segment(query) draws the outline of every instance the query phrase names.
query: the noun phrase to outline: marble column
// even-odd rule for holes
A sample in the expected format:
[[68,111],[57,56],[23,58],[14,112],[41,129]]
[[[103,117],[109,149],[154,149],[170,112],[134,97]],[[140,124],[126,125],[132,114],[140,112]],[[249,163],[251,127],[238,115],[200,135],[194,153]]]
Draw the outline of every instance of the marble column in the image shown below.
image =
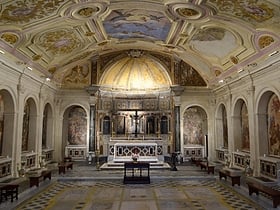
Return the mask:
[[180,129],[180,111],[181,99],[180,95],[183,93],[184,89],[184,87],[175,85],[177,86],[172,86],[171,89],[172,90],[174,94],[173,98],[174,102],[174,117],[175,115],[174,129],[175,133],[174,138],[175,136],[174,143],[174,151],[176,152],[180,152],[181,150],[181,143],[180,138],[181,134]]
[[[96,106],[98,97],[95,96],[96,94],[99,90],[99,86],[91,86],[86,89],[87,91],[90,95],[89,101],[90,105],[89,131],[89,152],[93,152],[95,151],[97,146],[96,141],[96,128],[95,124],[96,118]],[[99,149],[98,147],[97,150]]]

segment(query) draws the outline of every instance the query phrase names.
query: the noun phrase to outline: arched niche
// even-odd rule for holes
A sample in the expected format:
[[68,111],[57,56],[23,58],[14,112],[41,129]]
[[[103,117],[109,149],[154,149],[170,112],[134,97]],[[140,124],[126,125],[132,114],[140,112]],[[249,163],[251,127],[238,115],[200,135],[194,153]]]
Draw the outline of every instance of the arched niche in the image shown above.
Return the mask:
[[63,115],[62,144],[62,151],[65,155],[66,157],[70,157],[73,159],[85,159],[87,150],[87,114],[84,108],[78,105],[72,105],[66,109]]
[[234,145],[234,149],[239,150],[246,152],[250,152],[250,146],[249,127],[249,122],[247,105],[243,99],[238,99],[235,104],[234,108],[233,119],[233,125]]
[[24,108],[23,118],[22,131],[22,152],[26,152],[35,151],[36,147],[36,141],[37,121],[37,108],[35,102],[33,98],[28,98],[25,103]]
[[105,116],[103,119],[103,135],[110,135],[111,133],[111,120],[109,116]]
[[1,91],[0,89],[0,145],[1,149],[0,150],[1,156],[7,156],[12,157],[13,145],[14,123],[15,119],[15,107],[11,94],[6,90],[2,89]]
[[271,156],[274,156],[279,157],[280,155],[280,103],[279,98],[276,94],[271,91],[266,91],[261,97],[258,106],[258,122],[259,130],[258,128],[259,142],[259,151],[260,155],[267,154]]
[[198,106],[193,106],[186,109],[183,115],[183,139],[184,157],[187,158],[199,158],[206,157],[208,154],[208,143],[206,142],[208,130],[207,121],[207,115],[205,111],[202,107]]
[[43,115],[43,121],[42,138],[42,149],[46,149],[54,147],[53,146],[52,140],[53,134],[53,111],[51,105],[48,103],[47,103],[44,108]]
[[224,104],[220,104],[217,110],[215,121],[216,121],[216,127],[215,125],[216,131],[216,138],[217,146],[220,148],[224,148],[228,149],[228,132],[227,115],[226,108]]

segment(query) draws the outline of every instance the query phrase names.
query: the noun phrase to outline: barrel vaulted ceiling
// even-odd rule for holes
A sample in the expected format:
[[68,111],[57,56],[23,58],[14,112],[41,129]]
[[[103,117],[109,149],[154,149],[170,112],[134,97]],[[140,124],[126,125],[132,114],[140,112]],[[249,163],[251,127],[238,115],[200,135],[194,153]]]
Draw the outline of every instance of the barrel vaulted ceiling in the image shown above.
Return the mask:
[[[136,57],[146,58],[144,63],[152,60],[166,68],[168,76],[164,75],[162,79],[173,85],[178,84],[186,86],[199,86],[216,87],[221,80],[230,80],[239,77],[242,71],[248,72],[255,69],[262,68],[280,60],[280,0],[148,0],[144,1],[132,0],[2,0],[0,7],[0,57],[3,62],[7,60],[20,69],[33,69],[32,74],[38,74],[42,78],[51,78],[51,82],[61,87],[81,88],[89,85],[102,83],[106,85],[110,78],[104,78],[104,74],[119,61],[124,62],[132,53],[138,55],[131,58],[135,61]],[[152,71],[148,68],[147,75]],[[130,60],[127,65],[132,65]],[[162,85],[159,80],[158,85]]]

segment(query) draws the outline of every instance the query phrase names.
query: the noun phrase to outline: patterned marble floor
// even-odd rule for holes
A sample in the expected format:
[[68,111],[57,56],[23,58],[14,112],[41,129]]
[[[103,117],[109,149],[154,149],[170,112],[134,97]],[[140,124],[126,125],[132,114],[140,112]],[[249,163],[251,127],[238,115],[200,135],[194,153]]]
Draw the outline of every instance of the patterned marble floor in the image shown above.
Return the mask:
[[108,180],[90,181],[57,181],[53,183],[43,191],[20,205],[16,209],[21,210],[42,209],[61,210],[77,209],[91,210],[104,210],[108,209],[113,210],[178,210],[192,209],[197,210],[213,209],[217,210],[234,209],[244,210],[255,209],[263,209],[243,196],[235,192],[225,185],[212,179],[206,180],[156,180],[147,185],[123,185],[121,181],[116,180],[112,181]]
[[235,209],[239,210],[262,209],[273,209],[271,200],[262,196],[249,196],[246,185],[236,186],[232,187],[230,180],[219,180],[217,174],[209,174],[198,167],[191,165],[181,165],[177,167],[179,171],[161,170],[151,170],[151,184],[123,185],[123,170],[115,170],[101,171],[92,166],[85,163],[74,163],[73,170],[69,170],[64,174],[58,174],[56,168],[52,173],[52,181],[47,180],[40,183],[39,187],[35,187],[30,188],[27,186],[25,191],[21,192],[19,196],[19,200],[14,202],[5,202],[0,205],[0,209],[19,210],[124,210],[183,210],[188,209],[193,210],[213,209],[218,210]]

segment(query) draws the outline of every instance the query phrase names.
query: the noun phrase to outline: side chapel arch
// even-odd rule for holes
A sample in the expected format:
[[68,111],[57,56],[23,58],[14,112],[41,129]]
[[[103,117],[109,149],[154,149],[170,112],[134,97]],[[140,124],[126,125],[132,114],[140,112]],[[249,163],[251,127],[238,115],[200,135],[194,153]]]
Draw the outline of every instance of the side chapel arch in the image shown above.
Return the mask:
[[10,93],[6,90],[2,89],[1,91],[0,89],[0,155],[3,156],[7,156],[11,157],[12,156],[13,146],[13,141],[15,113],[15,107],[13,99]]
[[238,99],[235,104],[234,108],[233,117],[233,124],[234,146],[234,150],[240,150],[246,152],[250,152],[250,146],[249,127],[249,122],[247,105],[243,99]]

